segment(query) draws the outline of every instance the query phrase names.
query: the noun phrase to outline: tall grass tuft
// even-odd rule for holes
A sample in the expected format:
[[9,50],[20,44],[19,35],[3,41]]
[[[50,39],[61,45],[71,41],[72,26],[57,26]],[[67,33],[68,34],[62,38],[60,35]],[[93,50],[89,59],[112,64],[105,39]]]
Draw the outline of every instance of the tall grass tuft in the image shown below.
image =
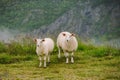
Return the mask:
[[33,39],[23,39],[25,38],[21,39],[21,41],[19,42],[15,41],[11,41],[11,43],[7,44],[6,44],[2,42],[0,42],[0,53],[7,53],[11,55],[25,55],[29,54],[34,55],[35,53],[35,43],[31,40]]
[[[24,38],[22,39],[21,40],[17,42],[18,41],[11,41],[11,43],[6,45],[5,43],[1,42],[0,43],[0,63],[11,63],[27,60],[31,60],[35,57],[33,56],[36,55],[35,48],[36,42],[35,44],[31,38]],[[98,47],[92,45],[88,45],[79,41],[79,43],[77,53],[81,53],[82,51],[83,55],[85,55],[93,57],[98,57],[113,56],[120,56],[120,49],[116,49],[108,46],[100,46],[102,47],[98,46]],[[58,51],[57,47],[55,45],[54,52],[53,50],[52,55],[57,55]],[[2,54],[3,53],[5,54]]]
[[4,43],[2,42],[0,42],[0,53],[5,52],[6,52],[7,49]]
[[78,45],[78,51],[82,51],[91,50],[95,49],[95,46],[91,45],[88,45],[81,42],[79,42]]

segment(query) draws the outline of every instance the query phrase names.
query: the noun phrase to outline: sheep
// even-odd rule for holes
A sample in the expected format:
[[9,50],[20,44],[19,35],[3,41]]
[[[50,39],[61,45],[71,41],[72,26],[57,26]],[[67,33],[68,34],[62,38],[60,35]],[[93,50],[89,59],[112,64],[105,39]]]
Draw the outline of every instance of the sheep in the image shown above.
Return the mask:
[[40,63],[39,62],[39,67],[43,66],[42,65],[42,58],[44,61],[44,67],[46,67],[46,60],[47,58],[49,63],[50,61],[50,53],[53,51],[54,47],[54,41],[50,38],[45,38],[43,39],[34,39],[36,43],[36,52],[39,57]]
[[[69,55],[72,55],[71,56],[71,63],[74,63],[74,61],[73,57],[74,53],[77,49],[78,45],[78,42],[75,36],[75,34],[68,32],[62,32],[58,35],[57,42],[57,46],[59,51],[58,58],[60,58],[60,50],[62,49],[66,58],[66,63],[69,63]],[[72,54],[70,54],[70,53],[71,53]]]

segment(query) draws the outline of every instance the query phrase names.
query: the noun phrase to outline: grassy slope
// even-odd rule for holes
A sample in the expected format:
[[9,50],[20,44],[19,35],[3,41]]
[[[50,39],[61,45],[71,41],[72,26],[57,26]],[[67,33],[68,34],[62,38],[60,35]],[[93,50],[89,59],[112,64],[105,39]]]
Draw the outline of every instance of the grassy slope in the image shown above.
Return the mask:
[[[18,55],[19,56],[12,55],[11,57],[15,58],[16,56],[16,59],[21,58],[21,60],[16,62],[14,62],[10,64],[0,64],[0,78],[3,79],[30,79],[47,80],[82,80],[89,80],[87,79],[94,80],[105,80],[109,79],[114,80],[119,80],[120,78],[120,56],[110,55],[99,57],[90,55],[83,50],[79,51],[77,51],[75,57],[75,63],[73,64],[66,64],[65,61],[65,57],[62,55],[61,59],[58,59],[57,57],[57,53],[52,54],[51,57],[51,62],[48,66],[47,68],[40,68],[38,67],[39,63],[38,58],[36,55],[25,55],[27,56],[21,55],[22,56]],[[95,49],[91,50],[94,52]],[[0,54],[0,58],[1,57],[2,54]],[[11,55],[6,55],[6,54],[4,55],[9,56]],[[112,52],[114,52],[113,50]]]

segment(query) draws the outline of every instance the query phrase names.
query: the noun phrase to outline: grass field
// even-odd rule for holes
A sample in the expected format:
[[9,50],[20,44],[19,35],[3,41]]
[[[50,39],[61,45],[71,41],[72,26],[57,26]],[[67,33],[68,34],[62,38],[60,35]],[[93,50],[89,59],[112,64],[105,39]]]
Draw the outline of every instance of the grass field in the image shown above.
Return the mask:
[[66,65],[64,56],[60,59],[57,58],[57,53],[53,55],[51,55],[51,63],[49,64],[47,68],[40,68],[38,67],[39,63],[38,58],[36,55],[31,56],[31,57],[27,55],[25,56],[17,56],[18,58],[23,57],[27,59],[23,60],[23,59],[17,62],[15,62],[8,64],[0,64],[0,79],[18,80],[25,79],[30,80],[28,79],[41,80],[120,80],[120,56],[114,56],[96,57],[88,56],[83,53],[85,52],[77,52],[75,56],[75,63],[73,64],[67,64]]
[[[13,45],[8,48],[7,46],[7,48],[2,44],[1,46],[0,44],[1,49],[0,56],[0,80],[120,80],[120,50],[106,47],[95,47],[91,45],[87,46],[88,45],[79,44],[78,50],[76,52],[74,58],[76,63],[72,64],[71,63],[67,64],[65,62],[65,58],[63,54],[62,55],[62,56],[59,60],[57,57],[58,51],[57,53],[57,48],[55,48],[53,53],[51,55],[51,64],[50,62],[47,66],[47,68],[40,68],[38,67],[39,63],[38,57],[35,53],[35,49],[33,46],[32,49],[29,45],[29,49],[27,46],[20,46],[19,44]],[[28,54],[22,53],[26,51],[26,52]],[[31,49],[32,51],[29,50]],[[14,53],[17,52],[16,54]],[[21,51],[22,50],[24,51]]]

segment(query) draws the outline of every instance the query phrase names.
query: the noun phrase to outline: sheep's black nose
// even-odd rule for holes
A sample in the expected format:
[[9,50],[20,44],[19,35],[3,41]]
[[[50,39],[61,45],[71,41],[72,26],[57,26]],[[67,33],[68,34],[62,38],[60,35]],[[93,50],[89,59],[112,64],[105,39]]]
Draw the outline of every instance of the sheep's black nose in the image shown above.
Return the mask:
[[39,47],[39,45],[36,46]]

